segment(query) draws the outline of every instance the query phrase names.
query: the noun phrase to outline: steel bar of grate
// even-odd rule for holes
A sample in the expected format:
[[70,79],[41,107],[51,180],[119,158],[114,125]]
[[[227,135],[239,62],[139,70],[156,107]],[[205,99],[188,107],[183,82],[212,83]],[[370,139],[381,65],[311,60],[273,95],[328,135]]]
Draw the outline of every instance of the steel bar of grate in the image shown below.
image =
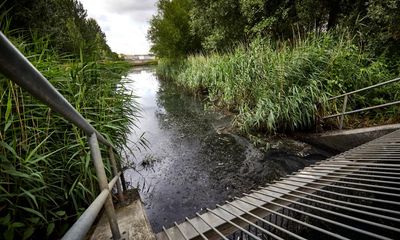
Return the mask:
[[[399,177],[389,176],[379,175],[375,174],[378,172],[367,172],[371,174],[362,174],[356,173],[360,171],[356,171],[352,170],[330,169],[313,168],[311,169],[307,169],[307,172],[321,173],[325,173],[343,176],[354,176],[367,177],[383,179],[388,179],[399,180]],[[330,170],[335,170],[333,171],[328,171]],[[323,171],[319,171],[319,169],[321,170]]]
[[[314,182],[296,180],[296,181],[308,184],[312,184],[317,185],[330,187],[343,189],[355,191],[360,192],[365,192],[382,195],[395,197],[399,197],[399,194],[396,194],[387,192],[377,191],[365,189],[361,189],[353,187],[349,187],[340,185],[331,184],[321,183],[313,181]],[[293,176],[289,176],[292,178],[283,178],[281,179],[286,180],[295,181],[295,179],[300,179],[315,180],[329,182],[338,183],[337,181],[333,181],[321,179],[315,179],[307,177]],[[400,201],[399,204],[400,206]]]
[[287,219],[288,219],[299,224],[312,229],[323,233],[336,238],[344,240],[348,240],[349,239],[345,237],[327,230],[307,223],[299,220],[295,218],[285,215],[267,208],[262,206],[259,206],[255,204],[245,200],[238,198],[235,197],[235,199],[246,203],[257,207],[266,211],[268,211],[275,214]]
[[380,157],[382,158],[378,158],[375,156],[366,156],[364,155],[359,157],[355,156],[350,156],[343,158],[337,158],[336,157],[335,162],[349,161],[366,162],[376,163],[383,162],[391,162],[389,163],[396,162],[400,162],[400,158],[386,158]]
[[[283,187],[278,185],[279,184],[276,184],[272,185],[267,185],[274,188],[281,189],[286,191],[290,191],[293,193],[297,193],[295,197],[303,198],[308,200],[319,201],[311,198],[310,197],[322,199],[328,201],[330,201],[336,203],[332,205],[334,205],[350,211],[354,211],[375,217],[380,217],[378,218],[386,219],[392,221],[400,222],[400,218],[395,218],[384,215],[371,212],[367,212],[365,211],[336,204],[337,203],[339,203],[345,205],[350,205],[356,207],[362,208],[366,208],[372,210],[390,213],[393,213],[392,210],[385,209],[371,206],[344,201],[339,200],[322,196],[316,194],[292,189]],[[301,195],[309,196],[306,198],[302,197]],[[289,196],[291,194],[285,193]],[[397,213],[400,214],[400,212]]]
[[254,227],[260,230],[270,236],[274,238],[275,239],[283,240],[282,238],[268,231],[246,219],[243,217],[228,210],[222,206],[217,204],[216,206],[220,209],[221,209],[236,217]]
[[203,231],[201,231],[195,227],[195,226],[191,221],[190,219],[186,217],[185,220],[186,218],[186,220],[193,228],[203,239],[207,240],[207,239],[203,233],[201,232]]
[[358,151],[353,151],[349,153],[348,153],[344,155],[349,155],[363,153],[376,153],[377,151],[386,153],[388,152],[395,153],[395,154],[400,152],[399,149],[399,147],[400,145],[394,145],[390,146],[383,145],[379,146],[370,146],[366,148],[360,148],[356,150]]
[[380,157],[374,154],[375,155],[360,154],[362,155],[352,155],[344,157],[339,158],[335,158],[334,162],[351,161],[358,161],[358,162],[362,161],[374,163],[374,162],[378,163],[383,162],[388,163],[399,162],[400,160],[400,158],[396,157],[388,157],[380,156]]
[[[368,170],[357,168],[349,168],[351,169],[340,167],[319,166],[313,166],[312,169],[323,170],[333,170],[336,172],[354,172],[366,174],[369,173],[374,175],[370,175],[373,176],[392,175],[399,175],[400,177],[400,172],[388,172],[380,171]],[[378,174],[383,174],[381,175]]]
[[266,224],[275,228],[297,239],[303,240],[307,240],[306,239],[300,236],[277,225],[258,216],[235,205],[231,202],[226,201],[227,204],[251,216]]
[[197,217],[198,217],[209,227],[215,232],[223,239],[225,240],[229,240],[229,239],[225,237],[222,233],[209,223],[198,213],[196,213]]
[[[340,227],[367,235],[373,237],[384,240],[390,240],[390,238],[389,238],[372,233],[367,231],[338,222],[324,217],[309,213],[302,210],[300,210],[290,207],[280,204],[273,202],[268,202],[262,199],[248,194],[243,194],[246,196],[271,204],[278,206],[282,208],[285,208],[290,210],[319,220],[324,221],[331,224],[336,225]],[[300,204],[297,201],[296,204]]]
[[[346,181],[342,181],[339,179],[335,181],[336,180],[329,180],[320,178],[316,179],[311,177],[300,176],[296,175],[287,175],[293,178],[298,178],[302,179],[315,180],[327,182],[336,183],[341,183],[350,185],[366,187],[375,188],[398,191],[400,190],[399,188],[382,186],[383,185],[375,185],[359,183],[350,182]],[[381,191],[362,189],[350,187],[347,187],[352,190],[366,192],[384,195],[398,197],[400,197],[400,195],[398,194]],[[329,185],[332,187],[338,186],[336,185]],[[284,179],[288,180],[288,178],[281,178]]]
[[[260,239],[296,239],[303,240],[316,233],[325,234],[336,239],[348,239],[358,235],[364,238],[382,239],[386,240],[400,233],[400,200],[400,130],[380,138],[331,158],[314,164],[279,180],[253,191],[241,198],[237,198],[232,202],[225,201],[225,205],[217,205],[217,209],[213,210],[207,209],[209,213],[218,217],[218,225],[208,223],[201,214],[196,216],[208,226],[206,234],[200,231],[202,225],[194,225],[192,219],[186,219],[186,231],[192,231],[191,239],[205,239],[210,235],[214,240],[216,235],[220,237],[227,233],[232,239]],[[225,230],[223,234],[219,231],[220,227]],[[178,234],[178,229],[169,233]],[[226,223],[220,223],[220,218]]]
[[262,240],[261,239],[250,232],[237,224],[236,224],[230,220],[225,218],[219,214],[216,213],[212,210],[207,208],[207,211],[211,213],[225,221],[232,225],[238,229],[244,232],[248,235],[258,240]]
[[168,240],[172,240],[171,236],[169,235],[167,229],[164,227],[162,227],[163,231],[164,232],[166,237],[167,237]]
[[[277,183],[290,185],[302,188],[306,188],[311,189],[322,192],[334,194],[341,196],[350,198],[359,199],[365,200],[378,202],[383,203],[396,205],[400,206],[400,203],[398,202],[387,200],[372,198],[359,196],[346,194],[339,193],[332,191],[316,188],[311,187],[302,185],[290,184],[289,184],[285,182],[279,182]],[[340,186],[334,186],[325,184],[315,183],[316,182],[311,183],[297,180],[290,179],[291,182],[304,183],[308,183],[313,185],[328,186],[335,187],[340,189],[344,189],[348,190],[347,188],[343,188]]]
[[[367,170],[369,169],[374,170],[388,170],[388,173],[391,173],[391,171],[400,171],[400,168],[395,168],[393,167],[389,168],[373,167],[369,167],[360,165],[356,166],[351,166],[344,164],[332,164],[326,163],[324,164],[312,165],[309,167],[321,167],[319,166],[328,167],[338,167],[354,169]],[[397,173],[399,172],[394,172]]]
[[[323,172],[327,174],[318,174],[312,171],[307,171],[309,170],[306,171],[300,172],[298,173],[304,175],[317,176],[331,178],[341,178],[337,180],[339,181],[343,180],[341,179],[355,180],[370,182],[375,183],[383,183],[387,184],[400,185],[400,182],[389,181],[370,179],[361,178],[347,177],[349,174],[345,176],[342,176],[342,174],[337,174],[330,172]],[[395,188],[392,190],[400,190],[399,188]],[[376,186],[380,188],[382,186],[377,185]],[[336,175],[337,176],[332,176],[332,175]]]
[[[400,229],[394,228],[389,226],[359,218],[344,214],[325,209],[319,207],[311,206],[311,205],[295,201],[280,197],[275,197],[275,198],[305,207],[314,209],[323,212],[338,216],[349,219],[351,220],[360,222],[374,226],[383,228],[400,233]],[[297,196],[296,195],[286,194],[288,196],[293,196],[299,199],[306,199],[307,201],[314,202],[318,202],[319,204],[341,208],[342,208],[342,206],[326,203],[319,201],[311,199],[309,199]],[[273,197],[273,195],[268,194],[262,191],[254,191],[255,193],[270,197]],[[267,191],[280,192],[269,189],[264,189],[264,191]],[[347,208],[347,210],[352,210],[349,208]],[[365,213],[367,212],[362,211]]]
[[343,163],[346,163],[346,165],[361,166],[379,166],[394,167],[398,167],[399,165],[400,164],[395,164],[377,163],[366,162],[362,163],[357,161],[346,161],[340,160],[336,161],[337,160],[333,161],[329,161],[329,164],[339,164],[343,165]]
[[180,226],[175,222],[174,223],[175,227],[177,228],[181,235],[185,240],[189,240],[189,239],[184,233]]
[[395,158],[398,157],[400,145],[399,146],[395,146],[387,148],[385,147],[375,147],[359,150],[361,151],[354,152],[339,156],[339,157],[354,156],[361,155],[365,154],[366,156],[371,155],[381,154],[384,155],[388,154],[392,154],[394,155],[390,156]]

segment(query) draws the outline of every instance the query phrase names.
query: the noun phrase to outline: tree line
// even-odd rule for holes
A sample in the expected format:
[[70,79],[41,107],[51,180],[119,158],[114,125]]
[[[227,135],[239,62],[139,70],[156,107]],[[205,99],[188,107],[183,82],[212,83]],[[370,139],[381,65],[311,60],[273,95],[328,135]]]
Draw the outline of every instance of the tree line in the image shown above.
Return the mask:
[[107,58],[115,58],[116,54],[112,52],[106,41],[106,37],[95,19],[88,18],[87,12],[78,0],[7,0],[0,4],[1,16],[1,29],[7,32],[10,37],[22,37],[28,42],[33,42],[38,38],[46,38],[49,43],[49,47],[62,54],[68,54],[78,57],[83,56],[89,60]]
[[269,38],[277,42],[286,41],[290,42],[295,36],[318,32],[325,32],[340,28],[350,32],[363,50],[367,50],[378,56],[383,54],[393,57],[399,56],[400,36],[400,0],[280,0],[159,0],[157,4],[158,12],[150,21],[151,26],[147,36],[153,44],[151,50],[160,57],[174,58],[181,57],[200,52],[204,53],[228,51],[239,44],[248,43],[258,37]]

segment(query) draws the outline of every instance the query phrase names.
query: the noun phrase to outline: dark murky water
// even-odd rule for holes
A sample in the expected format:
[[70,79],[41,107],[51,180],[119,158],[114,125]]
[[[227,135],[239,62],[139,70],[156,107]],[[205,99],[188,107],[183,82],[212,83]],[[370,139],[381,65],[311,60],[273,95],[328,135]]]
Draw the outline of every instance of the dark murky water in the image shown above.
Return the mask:
[[278,139],[271,142],[271,150],[266,153],[261,152],[253,147],[245,138],[232,134],[219,134],[221,126],[227,125],[230,119],[215,112],[205,111],[201,101],[183,93],[174,85],[158,79],[153,69],[149,68],[136,68],[127,76],[134,81],[129,86],[140,97],[139,102],[143,110],[143,117],[139,124],[140,131],[130,137],[134,141],[143,131],[150,144],[150,149],[136,153],[136,158],[131,158],[137,165],[137,171],[128,170],[125,176],[132,186],[140,188],[141,196],[145,204],[147,213],[151,224],[155,232],[159,232],[163,226],[169,227],[175,222],[183,221],[185,217],[191,217],[206,208],[214,208],[215,204],[223,202],[288,173],[298,170],[318,160],[326,158],[328,154],[304,143],[300,143],[290,139]]

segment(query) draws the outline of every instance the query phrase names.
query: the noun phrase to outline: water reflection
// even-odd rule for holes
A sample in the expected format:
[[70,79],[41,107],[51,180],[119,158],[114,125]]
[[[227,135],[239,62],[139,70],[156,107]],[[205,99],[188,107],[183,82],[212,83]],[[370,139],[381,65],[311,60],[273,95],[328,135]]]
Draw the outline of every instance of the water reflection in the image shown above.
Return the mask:
[[[139,102],[143,110],[143,116],[138,124],[140,131],[129,137],[134,141],[143,131],[150,144],[150,149],[137,152],[135,158],[131,156],[130,161],[135,162],[138,166],[139,171],[129,170],[126,174],[127,180],[140,189],[151,225],[156,232],[160,231],[162,226],[170,226],[176,221],[183,221],[185,217],[189,217],[206,207],[212,208],[218,203],[222,203],[227,200],[281,175],[301,168],[324,157],[318,154],[300,157],[296,150],[292,153],[284,149],[276,149],[266,154],[262,154],[243,138],[232,134],[219,134],[216,128],[226,119],[219,114],[205,111],[201,101],[182,93],[181,89],[172,84],[158,79],[153,69],[149,68],[134,69],[128,76],[133,82],[127,87],[132,89],[139,98]],[[303,149],[305,145],[298,148]]]

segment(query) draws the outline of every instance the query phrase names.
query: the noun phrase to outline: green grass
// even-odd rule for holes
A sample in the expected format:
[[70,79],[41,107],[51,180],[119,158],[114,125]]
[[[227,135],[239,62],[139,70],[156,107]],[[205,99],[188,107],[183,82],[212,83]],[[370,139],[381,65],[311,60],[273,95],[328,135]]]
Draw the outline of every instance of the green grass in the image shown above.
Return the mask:
[[[0,239],[33,239],[59,238],[79,216],[98,194],[98,187],[85,134],[13,83],[5,78],[0,76],[0,223]],[[127,141],[127,135],[134,125],[139,113],[134,97],[124,87],[125,78],[121,78],[130,67],[129,63],[114,61],[101,61],[85,62],[60,55],[49,49],[45,39],[35,39],[33,43],[27,43],[22,39],[13,39],[14,43],[85,118],[100,132],[122,151]],[[103,160],[107,159],[108,154],[103,150]],[[106,160],[107,173],[110,175],[110,167]]]
[[[173,79],[178,84],[195,93],[206,93],[209,101],[214,105],[237,113],[236,123],[243,132],[266,132],[270,133],[291,131],[307,129],[315,127],[316,119],[322,114],[321,110],[324,106],[327,112],[333,112],[339,105],[327,105],[326,101],[328,97],[363,87],[392,78],[394,74],[388,71],[383,59],[373,59],[367,53],[360,50],[350,37],[345,34],[326,33],[296,40],[290,43],[273,43],[265,39],[257,39],[247,46],[241,46],[234,49],[230,53],[192,56],[176,67],[171,62],[164,60],[159,63],[159,74]],[[400,88],[398,84],[384,89],[373,91],[367,96],[357,96],[350,102],[349,107],[354,109],[361,106],[396,98],[397,93]],[[380,95],[384,90],[386,95]]]

